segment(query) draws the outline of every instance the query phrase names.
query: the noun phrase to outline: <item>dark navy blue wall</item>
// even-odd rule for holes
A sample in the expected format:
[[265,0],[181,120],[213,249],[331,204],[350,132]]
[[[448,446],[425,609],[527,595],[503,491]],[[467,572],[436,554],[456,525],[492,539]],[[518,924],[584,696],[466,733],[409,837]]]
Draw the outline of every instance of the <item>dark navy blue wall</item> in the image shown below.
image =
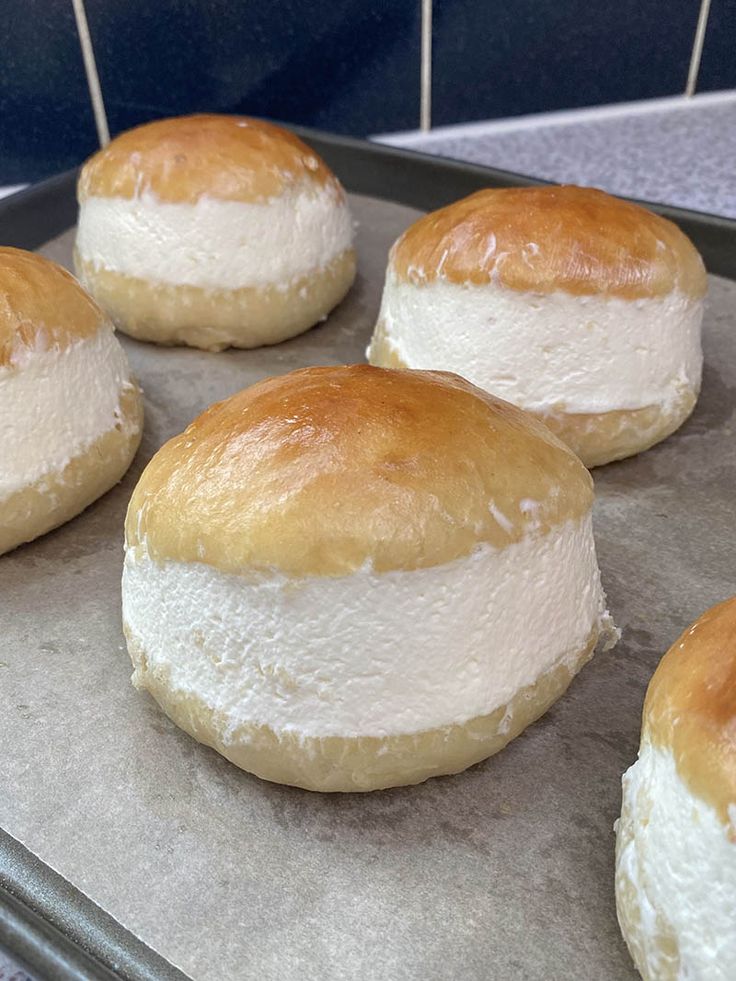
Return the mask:
[[204,109],[260,114],[340,132],[361,134],[416,126],[420,47],[419,4],[413,0],[387,0],[381,3],[358,0],[333,1],[295,0],[261,3],[226,0],[176,0],[158,4],[145,0],[87,0],[86,7],[112,133],[150,117]]
[[434,0],[433,125],[442,125],[464,120],[476,120],[664,96],[684,92],[699,4],[696,0],[517,0],[506,2],[474,0]]
[[0,184],[30,181],[72,166],[96,149],[96,133],[75,23],[70,0],[0,0],[0,22],[2,26],[2,43],[0,47]]
[[736,0],[712,0],[697,89],[701,91],[712,91],[736,87]]
[[[417,127],[419,110],[420,0],[238,0],[86,0],[87,12],[111,133],[158,116],[202,110],[247,112],[361,136]],[[434,0],[433,123],[437,125],[676,94],[683,91],[700,0],[461,0]],[[96,148],[95,131],[70,0],[0,0],[4,36],[0,56],[0,184],[37,179],[79,162]],[[736,87],[736,0],[713,0],[699,88],[707,90]]]

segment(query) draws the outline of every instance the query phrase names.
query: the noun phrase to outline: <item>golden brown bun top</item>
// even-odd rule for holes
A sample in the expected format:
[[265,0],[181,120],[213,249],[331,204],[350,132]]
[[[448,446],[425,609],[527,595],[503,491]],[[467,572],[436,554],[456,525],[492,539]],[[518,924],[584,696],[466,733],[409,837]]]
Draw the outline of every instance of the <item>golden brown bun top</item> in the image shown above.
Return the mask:
[[736,596],[709,610],[682,634],[662,659],[650,683],[645,703],[643,722],[644,735],[655,744],[672,750],[679,773],[692,792],[715,807],[724,823],[728,821],[728,805],[736,806]]
[[547,293],[559,290],[578,295],[606,294],[630,299],[661,296],[675,289],[696,298],[706,294],[706,276],[701,258],[689,239],[671,222],[633,204],[594,189],[569,186],[485,189],[422,218],[403,233],[392,249],[391,264],[398,278],[420,285],[439,279],[478,285],[494,282],[513,290]]
[[433,566],[469,554],[480,542],[504,547],[538,527],[539,532],[587,513],[592,504],[592,480],[578,458],[532,417],[449,373],[389,370],[363,365],[303,369],[261,382],[206,410],[180,435],[167,442],[147,466],[131,498],[126,524],[126,540],[131,547],[144,543],[154,560],[201,561],[228,572],[275,569],[294,576],[349,574],[369,562],[377,572]]
[[336,178],[314,151],[289,131],[261,120],[243,116],[204,114],[163,119],[142,125],[123,133],[84,163],[78,183],[79,203],[92,196],[134,198],[151,191],[160,201],[172,203],[194,203],[202,196],[245,202],[261,201],[279,195],[292,186],[329,186],[341,196],[342,190]]
[[84,290],[73,276],[60,266],[34,253],[8,247],[0,247],[0,366],[7,366],[20,359],[25,352],[38,352],[54,348],[63,349],[81,339],[93,336],[103,323],[108,323],[106,315]]

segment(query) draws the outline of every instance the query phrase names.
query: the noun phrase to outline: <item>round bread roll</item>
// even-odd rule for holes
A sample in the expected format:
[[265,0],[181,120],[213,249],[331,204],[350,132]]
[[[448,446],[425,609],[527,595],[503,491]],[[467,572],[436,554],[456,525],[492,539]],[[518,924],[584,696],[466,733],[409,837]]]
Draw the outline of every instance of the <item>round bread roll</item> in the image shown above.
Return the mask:
[[0,554],[27,542],[74,517],[122,478],[133,458],[142,434],[142,402],[139,390],[131,379],[128,363],[108,318],[66,270],[38,255],[13,248],[0,248],[0,525]]
[[458,772],[499,750],[561,695],[608,625],[591,528],[592,483],[578,459],[534,419],[450,374],[353,366],[304,369],[259,383],[210,408],[154,456],[134,492],[127,515],[123,615],[135,686],[149,691],[177,724],[239,766],[269,780],[321,791],[362,791],[421,782],[430,776]]
[[699,391],[702,365],[700,334],[706,278],[701,258],[689,240],[674,224],[643,209],[591,188],[551,187],[484,190],[420,219],[399,238],[391,251],[380,313],[368,354],[371,363],[391,367],[432,368],[455,370],[477,385],[540,416],[590,467],[640,452],[674,432],[692,411]]
[[320,158],[296,136],[278,126],[243,116],[199,115],[155,121],[123,133],[84,164],[78,183],[79,214],[74,262],[80,279],[124,332],[143,340],[217,350],[230,346],[245,348],[276,343],[299,334],[326,317],[350,289],[356,270],[352,223],[342,186]]
[[681,635],[661,661],[651,681],[645,703],[638,761],[624,774],[622,813],[617,825],[616,894],[619,923],[637,967],[645,981],[732,981],[736,976],[736,596],[708,611]]

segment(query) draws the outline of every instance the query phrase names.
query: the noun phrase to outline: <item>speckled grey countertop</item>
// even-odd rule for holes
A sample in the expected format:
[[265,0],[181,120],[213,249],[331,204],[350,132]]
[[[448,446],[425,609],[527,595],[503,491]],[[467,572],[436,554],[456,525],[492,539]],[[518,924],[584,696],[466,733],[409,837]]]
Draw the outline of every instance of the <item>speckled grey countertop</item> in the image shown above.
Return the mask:
[[430,133],[380,137],[382,142],[556,181],[598,186],[611,192],[736,218],[736,96],[722,95],[717,102],[704,98],[646,109],[587,111],[524,120],[444,128]]

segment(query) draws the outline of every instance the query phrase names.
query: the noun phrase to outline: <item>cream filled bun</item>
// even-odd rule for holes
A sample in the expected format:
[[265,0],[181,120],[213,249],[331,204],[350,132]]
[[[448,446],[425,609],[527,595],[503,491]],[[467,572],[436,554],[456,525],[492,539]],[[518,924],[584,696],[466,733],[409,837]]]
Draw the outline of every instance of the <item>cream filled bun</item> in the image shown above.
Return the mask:
[[347,366],[304,369],[259,383],[210,408],[154,456],[134,492],[127,515],[123,615],[135,686],[149,690],[176,724],[241,767],[266,779],[321,791],[362,791],[421,782],[430,776],[458,772],[499,750],[560,696],[608,627],[591,526],[592,484],[580,461],[536,420],[450,374]]
[[590,188],[552,187],[484,190],[420,219],[401,236],[391,251],[379,318],[368,353],[371,362],[382,366],[455,370],[475,384],[540,416],[590,467],[638,453],[671,434],[691,413],[699,392],[702,363],[700,334],[706,278],[702,260],[690,241],[674,224],[639,207]]
[[637,967],[645,981],[732,981],[736,976],[736,597],[710,609],[682,634],[661,661],[651,681],[645,701],[639,759],[624,775],[622,813],[617,827],[616,894],[619,923]]
[[132,380],[125,354],[116,338],[110,320],[67,271],[38,255],[13,248],[0,248],[0,554],[31,540],[75,516],[122,478],[131,462],[141,438],[142,404],[139,390]]
[[273,344],[299,334],[327,316],[346,294],[356,273],[352,223],[343,188],[321,159],[292,133],[264,121],[241,116],[197,115],[156,121],[123,133],[84,164],[78,184],[79,214],[75,254],[76,269],[81,281],[128,335],[162,344],[184,344],[210,350]]

